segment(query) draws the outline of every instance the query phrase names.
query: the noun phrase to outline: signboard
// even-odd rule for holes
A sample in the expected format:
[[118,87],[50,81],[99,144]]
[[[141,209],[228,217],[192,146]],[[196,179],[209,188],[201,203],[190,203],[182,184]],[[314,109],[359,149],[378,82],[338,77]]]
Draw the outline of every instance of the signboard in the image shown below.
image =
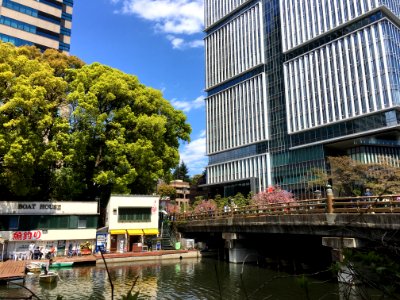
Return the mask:
[[96,236],[96,252],[101,251],[105,251],[107,247],[106,248],[107,240],[107,233],[97,233]]
[[70,201],[48,202],[29,202],[7,201],[0,201],[0,214],[7,215],[65,215],[69,214],[80,215],[98,215],[98,203],[93,201],[84,202]]
[[42,230],[36,230],[32,231],[16,231],[11,233],[10,237],[10,241],[28,241],[33,240],[31,241],[37,240],[41,240],[42,234]]

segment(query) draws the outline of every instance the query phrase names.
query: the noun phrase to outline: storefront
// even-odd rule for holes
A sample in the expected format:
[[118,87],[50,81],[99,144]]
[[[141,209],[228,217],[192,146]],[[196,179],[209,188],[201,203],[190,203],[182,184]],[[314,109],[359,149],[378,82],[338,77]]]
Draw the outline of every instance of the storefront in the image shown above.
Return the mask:
[[5,242],[4,257],[10,259],[26,259],[30,258],[31,248],[40,249],[44,258],[49,249],[54,249],[56,255],[63,256],[68,254],[68,249],[75,248],[77,253],[81,253],[84,248],[94,249],[98,216],[98,203],[93,201],[89,202],[28,202],[0,201],[0,234]]
[[159,197],[155,196],[117,196],[111,195],[107,208],[106,223],[109,234],[107,244],[107,250],[111,252],[116,252],[147,251],[147,241],[158,236],[159,232],[158,225]]

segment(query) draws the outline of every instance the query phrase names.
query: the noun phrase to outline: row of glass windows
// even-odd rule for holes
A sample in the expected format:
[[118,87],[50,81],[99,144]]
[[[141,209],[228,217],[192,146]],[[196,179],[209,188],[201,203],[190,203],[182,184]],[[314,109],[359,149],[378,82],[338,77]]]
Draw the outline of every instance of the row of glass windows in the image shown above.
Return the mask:
[[94,228],[97,228],[98,216],[56,216],[20,215],[18,216],[2,216],[0,222],[0,229],[5,231],[10,230],[38,230],[61,229]]
[[394,110],[380,113],[351,120],[333,124],[319,128],[298,133],[291,136],[291,143],[292,147],[300,146],[321,141],[343,137],[354,134],[365,132],[372,130],[378,130],[387,127],[400,126],[400,113]]
[[45,29],[39,28],[35,26],[7,17],[3,16],[0,16],[0,24],[1,24],[15,28],[21,30],[35,34],[58,41],[60,37],[60,35],[54,32],[49,31]]
[[70,50],[70,44],[65,43],[60,41],[59,46],[59,50],[64,51],[65,51],[69,52]]
[[33,43],[25,40],[13,37],[3,34],[0,33],[0,39],[4,42],[9,42],[15,45],[15,46],[32,45],[33,45]]
[[60,32],[62,35],[67,36],[71,36],[71,29],[63,27],[61,27]]
[[355,147],[349,150],[348,153],[353,159],[367,164],[372,163],[379,163],[382,158],[384,158],[390,161],[393,159],[400,160],[400,148],[385,147],[369,146],[363,146],[359,147]]
[[43,51],[49,48],[43,45],[36,44],[26,40],[20,39],[3,34],[0,33],[0,39],[4,42],[9,42],[15,45],[15,46],[32,45],[36,46],[37,47]]
[[263,154],[267,152],[268,147],[268,143],[267,141],[259,143],[250,145],[235,149],[229,150],[214,154],[210,155],[209,156],[209,164],[216,164],[224,162],[229,161],[235,160],[247,157],[254,156],[258,154]]
[[151,207],[119,207],[118,210],[118,222],[151,222]]
[[205,0],[204,4],[205,8],[205,19],[204,23],[206,28],[208,27],[222,18],[230,13],[248,0],[227,0],[221,1],[209,0]]
[[63,6],[61,2],[54,0],[37,0],[37,1],[48,5],[59,9],[62,9],[62,5]]
[[220,164],[214,165],[209,165],[207,168],[207,184],[216,184],[231,181],[246,180],[244,179],[254,178],[258,181],[256,185],[257,185],[259,189],[258,191],[263,191],[270,183],[270,179],[266,176],[269,174],[268,170],[270,167],[270,161],[269,156],[266,152],[266,154],[250,157],[244,159],[232,161]]
[[64,12],[62,12],[62,19],[69,21],[72,21],[72,15],[68,13]]
[[266,104],[266,98],[264,90],[265,84],[263,73],[233,87],[207,98],[206,103],[206,110],[208,123],[207,130],[207,153],[209,154],[265,140],[268,136],[266,114],[267,109]]
[[205,41],[206,61],[206,88],[208,89],[248,70],[262,63],[263,61],[263,49],[262,26],[260,15],[260,4],[253,6],[219,29],[206,37]]
[[336,27],[354,19],[382,5],[386,5],[393,13],[400,17],[400,5],[398,0],[365,0],[349,1],[327,0],[303,0],[294,2],[291,0],[280,0],[281,6],[281,21],[283,30],[282,34],[283,50],[285,52],[306,42]]
[[3,1],[2,5],[5,7],[33,17],[41,19],[59,25],[61,24],[61,19],[57,17],[37,10],[27,6],[18,3],[10,0],[3,0]]
[[[392,24],[388,21],[378,23],[338,40],[289,62],[284,64],[285,72],[285,86],[288,115],[288,132],[291,133],[362,115],[391,107],[395,104],[400,104],[399,99],[393,99],[393,89],[399,89],[399,80],[398,73],[400,69],[400,30],[392,32],[391,40],[385,39],[382,33],[394,29]],[[389,55],[392,51],[393,55]]]

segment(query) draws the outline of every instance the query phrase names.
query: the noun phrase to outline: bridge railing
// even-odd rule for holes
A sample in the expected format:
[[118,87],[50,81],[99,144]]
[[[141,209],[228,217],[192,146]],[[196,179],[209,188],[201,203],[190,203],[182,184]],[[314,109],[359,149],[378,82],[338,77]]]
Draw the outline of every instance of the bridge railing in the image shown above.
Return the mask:
[[[290,215],[328,213],[327,198],[316,199],[304,200],[286,203],[278,203],[258,205],[243,206],[234,208],[213,210],[198,212],[188,212],[174,215],[174,220],[179,221],[204,220],[209,219],[235,217],[237,216],[244,217],[271,215]],[[400,195],[386,195],[382,196],[371,196],[349,197],[333,198],[333,213],[342,213],[346,214],[357,213],[400,213]]]

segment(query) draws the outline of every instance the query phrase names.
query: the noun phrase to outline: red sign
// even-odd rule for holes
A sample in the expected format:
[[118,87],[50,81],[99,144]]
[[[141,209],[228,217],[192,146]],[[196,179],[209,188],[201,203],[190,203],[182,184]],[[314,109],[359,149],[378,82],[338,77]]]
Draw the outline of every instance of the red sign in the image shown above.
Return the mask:
[[17,231],[12,233],[11,238],[10,240],[19,241],[36,240],[40,240],[40,239],[42,235],[42,231],[41,230],[38,230],[34,231]]

